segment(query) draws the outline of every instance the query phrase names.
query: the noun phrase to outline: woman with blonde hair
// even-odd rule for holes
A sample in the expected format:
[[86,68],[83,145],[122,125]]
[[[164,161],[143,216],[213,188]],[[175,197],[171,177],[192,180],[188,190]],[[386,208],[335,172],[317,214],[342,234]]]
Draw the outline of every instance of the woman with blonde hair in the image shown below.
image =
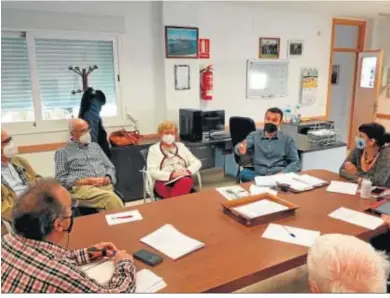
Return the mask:
[[160,141],[150,147],[147,159],[147,167],[154,182],[154,189],[161,198],[169,198],[184,195],[190,193],[194,183],[192,177],[192,175],[198,172],[201,167],[201,163],[182,142],[176,142],[177,128],[176,123],[165,119],[158,127],[158,133],[160,137]]

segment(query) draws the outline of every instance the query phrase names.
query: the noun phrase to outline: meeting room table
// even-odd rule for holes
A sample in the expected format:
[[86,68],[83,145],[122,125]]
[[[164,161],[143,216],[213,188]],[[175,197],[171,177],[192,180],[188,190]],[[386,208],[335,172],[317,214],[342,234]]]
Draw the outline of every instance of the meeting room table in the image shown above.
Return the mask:
[[[305,264],[308,251],[308,247],[262,238],[262,235],[268,224],[246,227],[223,213],[222,203],[227,201],[216,189],[207,189],[200,192],[180,197],[153,202],[127,208],[124,210],[139,210],[144,220],[109,226],[105,218],[107,212],[76,218],[73,230],[70,236],[69,248],[83,248],[102,241],[111,241],[120,249],[124,249],[131,253],[143,248],[163,256],[163,262],[154,268],[135,260],[137,269],[148,268],[164,279],[168,286],[159,292],[179,293],[190,292],[231,292]],[[328,214],[341,207],[362,211],[375,201],[361,199],[358,193],[354,196],[328,192],[324,187],[298,194],[288,193],[278,193],[278,196],[300,206],[295,215],[273,222],[285,225],[318,231],[322,234],[337,233],[356,236],[364,240],[387,231],[388,227],[384,224],[374,231],[329,217]],[[175,261],[142,243],[140,239],[166,224],[171,224],[181,232],[189,236],[205,243],[204,247]],[[322,169],[304,172],[329,182],[333,180],[345,181],[336,174]],[[249,189],[250,184],[242,184],[244,188]]]

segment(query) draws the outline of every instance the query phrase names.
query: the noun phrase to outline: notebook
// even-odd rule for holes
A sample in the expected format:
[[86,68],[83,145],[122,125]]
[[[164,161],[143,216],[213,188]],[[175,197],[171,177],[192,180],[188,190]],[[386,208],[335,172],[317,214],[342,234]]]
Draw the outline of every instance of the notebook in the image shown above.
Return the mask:
[[244,197],[246,197],[250,195],[245,189],[238,185],[233,185],[235,186],[232,186],[216,188],[217,191],[228,200],[233,200],[238,199]]
[[275,213],[281,211],[288,210],[289,208],[285,206],[275,202],[268,200],[264,199],[259,201],[241,206],[233,208],[233,210],[247,217],[252,219],[253,218],[265,215]]
[[320,232],[311,230],[294,227],[270,223],[264,232],[262,238],[270,239],[290,243],[310,247],[314,244],[316,237],[320,236]]
[[277,191],[272,189],[269,187],[264,187],[258,186],[254,184],[252,184],[249,190],[251,195],[257,195],[265,193],[268,193],[276,196],[277,195]]
[[288,174],[284,174],[276,175],[274,177],[275,181],[279,184],[287,184],[291,190],[301,192],[313,189],[315,187],[313,186],[300,180],[300,176],[294,173],[286,173]]
[[191,177],[191,175],[182,175],[184,176],[180,176],[173,179],[165,183],[164,184],[164,185],[168,185],[172,184],[178,180],[180,180],[182,178],[187,177]]
[[300,175],[297,177],[295,178],[297,179],[301,182],[302,182],[314,187],[320,187],[327,184],[327,181],[322,180],[313,176],[311,176],[306,174],[304,175]]
[[[113,261],[109,259],[105,259],[105,260],[95,263],[85,265],[78,267],[83,271],[91,278],[95,280],[100,284],[104,285],[108,284],[108,283],[115,271],[115,266]],[[140,270],[136,274],[136,293],[155,293],[162,289],[166,287],[167,285],[163,279],[155,274],[151,271],[147,269]]]
[[141,242],[148,245],[164,254],[174,260],[180,258],[205,246],[204,243],[189,237],[183,234],[177,230],[172,224],[167,224],[148,235],[140,239]]

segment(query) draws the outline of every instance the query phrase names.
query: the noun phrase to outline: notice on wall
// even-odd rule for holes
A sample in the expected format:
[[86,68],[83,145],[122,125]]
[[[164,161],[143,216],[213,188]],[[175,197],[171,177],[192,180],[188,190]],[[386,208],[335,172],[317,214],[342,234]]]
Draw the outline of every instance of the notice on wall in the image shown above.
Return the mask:
[[376,71],[377,57],[364,57],[362,60],[361,76],[360,81],[360,87],[363,88],[374,88],[375,82]]
[[303,68],[302,70],[301,83],[301,105],[307,106],[308,105],[314,104],[317,98],[318,86],[318,69],[316,68]]
[[199,58],[202,59],[209,59],[210,57],[210,39],[202,38],[200,39],[199,40]]

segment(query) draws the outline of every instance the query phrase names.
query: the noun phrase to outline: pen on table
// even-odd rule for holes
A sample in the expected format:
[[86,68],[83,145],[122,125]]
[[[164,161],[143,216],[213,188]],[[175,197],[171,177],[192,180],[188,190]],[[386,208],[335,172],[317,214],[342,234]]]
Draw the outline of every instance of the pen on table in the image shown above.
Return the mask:
[[291,237],[296,238],[296,235],[290,231],[284,226],[282,224],[282,226],[285,230]]
[[119,216],[113,218],[115,219],[126,219],[134,217],[132,215],[128,215],[126,216]]

